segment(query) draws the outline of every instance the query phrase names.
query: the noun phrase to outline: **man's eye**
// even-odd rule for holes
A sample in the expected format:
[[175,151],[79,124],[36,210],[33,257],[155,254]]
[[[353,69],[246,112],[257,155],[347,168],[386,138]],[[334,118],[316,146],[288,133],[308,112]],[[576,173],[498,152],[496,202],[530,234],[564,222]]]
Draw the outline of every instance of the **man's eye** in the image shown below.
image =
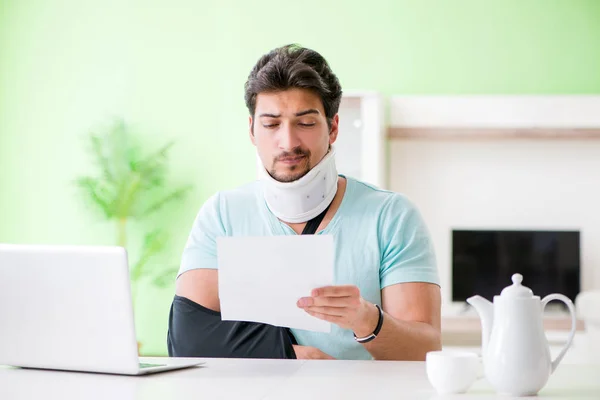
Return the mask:
[[271,129],[276,127],[279,125],[275,123],[276,124],[263,124],[263,128],[264,127],[268,129]]
[[311,127],[315,125],[315,123],[299,123],[300,126],[305,127]]

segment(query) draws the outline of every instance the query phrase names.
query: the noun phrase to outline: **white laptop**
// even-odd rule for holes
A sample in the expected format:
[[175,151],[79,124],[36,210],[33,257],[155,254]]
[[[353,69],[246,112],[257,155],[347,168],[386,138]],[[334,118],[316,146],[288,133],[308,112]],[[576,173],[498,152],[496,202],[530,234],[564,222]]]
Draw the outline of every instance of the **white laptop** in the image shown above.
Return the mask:
[[[126,250],[121,247],[24,245],[0,244],[0,365],[30,368],[138,375],[183,368],[203,364],[199,360],[164,358],[160,364],[143,363],[138,354],[130,287],[128,262]],[[167,325],[167,315],[163,321]]]

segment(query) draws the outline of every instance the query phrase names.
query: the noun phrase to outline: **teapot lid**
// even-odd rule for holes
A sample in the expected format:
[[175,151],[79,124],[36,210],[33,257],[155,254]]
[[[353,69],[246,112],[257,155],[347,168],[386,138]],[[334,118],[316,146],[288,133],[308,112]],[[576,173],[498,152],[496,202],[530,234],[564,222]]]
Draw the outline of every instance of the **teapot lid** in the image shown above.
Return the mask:
[[529,298],[533,297],[533,293],[531,289],[525,286],[520,285],[524,277],[520,274],[517,273],[512,275],[511,279],[512,279],[513,284],[504,288],[501,293],[501,296],[505,298],[507,297],[512,298]]

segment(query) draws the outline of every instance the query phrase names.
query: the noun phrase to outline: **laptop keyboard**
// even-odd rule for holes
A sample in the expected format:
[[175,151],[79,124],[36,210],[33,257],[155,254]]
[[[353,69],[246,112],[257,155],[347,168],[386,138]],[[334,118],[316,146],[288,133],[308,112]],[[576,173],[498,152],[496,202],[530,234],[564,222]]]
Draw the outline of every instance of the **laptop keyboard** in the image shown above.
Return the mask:
[[160,367],[167,366],[164,364],[155,364],[143,363],[139,363],[139,368],[143,369],[144,368]]

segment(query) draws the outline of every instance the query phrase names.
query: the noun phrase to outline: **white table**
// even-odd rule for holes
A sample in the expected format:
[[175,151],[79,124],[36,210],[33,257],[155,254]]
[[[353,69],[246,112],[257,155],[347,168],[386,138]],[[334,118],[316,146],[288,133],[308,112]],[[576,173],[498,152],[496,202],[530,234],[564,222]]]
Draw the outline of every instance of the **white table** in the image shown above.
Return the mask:
[[[424,362],[342,361],[205,359],[205,366],[138,377],[68,372],[31,370],[0,366],[0,399],[100,399],[104,400],[155,399],[165,400],[176,399],[300,399],[304,400],[321,399],[377,399],[475,399],[508,398],[495,395],[490,385],[484,380],[477,381],[465,395],[438,396],[428,382]],[[600,399],[600,364],[590,365],[560,365],[540,394],[541,399],[547,396],[553,399]],[[161,358],[144,358],[143,362],[160,363]]]

